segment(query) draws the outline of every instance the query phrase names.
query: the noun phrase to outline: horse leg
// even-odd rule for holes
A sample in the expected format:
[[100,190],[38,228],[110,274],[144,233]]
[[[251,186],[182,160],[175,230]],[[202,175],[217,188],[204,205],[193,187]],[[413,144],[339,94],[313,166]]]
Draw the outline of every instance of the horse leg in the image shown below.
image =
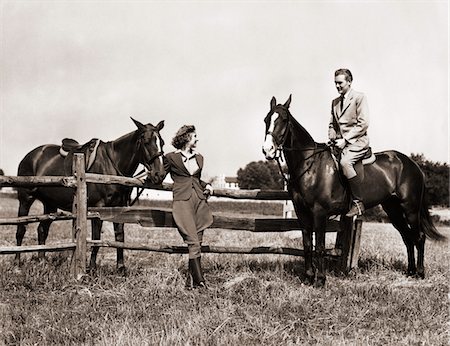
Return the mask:
[[417,270],[411,275],[421,278],[425,278],[424,259],[425,241],[426,237],[425,234],[421,228],[420,221],[420,202],[412,198],[403,202],[402,203],[402,207],[406,216],[407,223],[409,224],[411,244],[412,243],[417,247]]
[[[124,242],[124,224],[122,223],[113,223],[114,227],[115,239],[118,242]],[[122,249],[117,248],[117,264],[116,264],[118,272],[124,273],[125,271],[124,258],[124,250]]]
[[408,264],[407,275],[410,276],[416,275],[417,270],[415,262],[414,246],[414,242],[411,236],[411,230],[405,217],[404,211],[399,200],[395,197],[392,197],[386,201],[381,204],[383,208],[387,214],[393,226],[399,231],[406,246],[408,259]]
[[[101,230],[103,221],[99,219],[92,219],[91,224],[92,231],[91,236],[92,240],[100,240],[101,236]],[[91,272],[95,272],[96,268],[96,262],[97,254],[99,250],[99,246],[93,246],[91,251],[91,255],[90,262],[88,270]]]
[[[27,216],[31,207],[35,200],[35,198],[21,189],[19,189],[18,192],[19,206],[18,215],[19,217],[23,216]],[[17,246],[21,246],[26,232],[26,224],[18,224],[16,232],[16,242]],[[20,253],[16,253],[15,258],[15,263],[19,265],[20,263]]]
[[310,228],[306,228],[302,230],[302,236],[304,253],[305,269],[306,280],[308,284],[312,285],[314,283],[315,277],[315,272],[313,266],[313,259],[312,236],[312,232]]
[[319,215],[321,216],[315,216],[314,229],[316,240],[316,253],[317,257],[318,269],[317,275],[315,283],[315,287],[323,287],[326,281],[325,264],[325,257],[326,253],[325,244],[325,237],[326,233],[325,230],[327,221],[326,216]]
[[[38,236],[38,244],[41,245],[45,245],[46,240],[48,236],[50,226],[53,221],[54,220],[48,219],[50,220],[45,220],[40,222],[37,230]],[[57,209],[57,208],[48,205],[44,203],[44,214],[56,213]],[[38,258],[41,259],[45,258],[45,253],[46,252],[42,251],[38,253]]]
[[426,239],[425,234],[421,233],[420,234],[418,238],[419,238],[416,242],[417,254],[418,252],[417,259],[417,277],[424,279],[425,277],[424,260],[425,240]]

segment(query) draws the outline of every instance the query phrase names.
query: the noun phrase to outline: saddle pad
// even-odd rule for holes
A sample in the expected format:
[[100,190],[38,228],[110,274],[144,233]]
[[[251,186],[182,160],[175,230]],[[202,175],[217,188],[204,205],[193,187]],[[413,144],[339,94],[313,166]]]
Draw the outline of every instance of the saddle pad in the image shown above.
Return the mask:
[[73,155],[76,153],[83,153],[85,157],[86,172],[90,169],[94,162],[96,157],[98,147],[101,141],[98,139],[92,139],[80,147],[69,151],[64,160],[64,166],[66,175],[72,174],[72,167]]
[[371,164],[375,162],[376,158],[376,157],[372,152],[371,155],[369,158],[365,158],[362,160],[362,164],[365,165]]

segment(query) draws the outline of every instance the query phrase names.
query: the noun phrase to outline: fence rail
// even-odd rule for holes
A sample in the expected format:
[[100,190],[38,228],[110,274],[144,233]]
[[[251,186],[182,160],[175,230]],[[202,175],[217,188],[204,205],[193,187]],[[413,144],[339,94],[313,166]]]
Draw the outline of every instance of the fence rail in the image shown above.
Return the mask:
[[[130,250],[151,251],[169,253],[187,253],[187,247],[181,246],[137,244],[124,243],[112,241],[99,241],[87,240],[87,220],[95,218],[120,223],[137,223],[146,227],[176,227],[170,209],[164,208],[123,207],[93,208],[87,208],[87,184],[119,184],[131,187],[150,188],[160,190],[171,190],[171,184],[164,184],[160,186],[151,186],[138,179],[116,176],[85,173],[84,158],[82,154],[74,154],[73,176],[65,177],[60,176],[44,177],[22,177],[0,176],[0,186],[26,187],[47,186],[62,186],[74,189],[74,201],[72,213],[68,212],[60,212],[46,215],[28,216],[12,218],[0,218],[0,225],[26,224],[48,220],[73,220],[72,242],[63,244],[27,246],[0,247],[0,254],[9,254],[41,251],[62,251],[69,250],[73,251],[72,264],[72,271],[75,278],[82,276],[86,271],[87,249],[91,246],[120,248]],[[343,221],[329,220],[327,226],[327,232],[337,232],[335,248],[326,250],[326,255],[339,259],[342,270],[347,271],[357,266],[362,220],[356,220],[348,219]],[[258,219],[242,216],[226,217],[219,215],[214,215],[214,221],[211,228],[257,232],[283,232],[302,229],[297,219],[286,219],[270,218]],[[283,247],[228,247],[208,245],[204,245],[201,252],[240,254],[279,254],[299,256],[304,256],[303,250]],[[275,191],[215,189],[214,196],[236,199],[265,200],[289,200],[289,195],[287,191]]]

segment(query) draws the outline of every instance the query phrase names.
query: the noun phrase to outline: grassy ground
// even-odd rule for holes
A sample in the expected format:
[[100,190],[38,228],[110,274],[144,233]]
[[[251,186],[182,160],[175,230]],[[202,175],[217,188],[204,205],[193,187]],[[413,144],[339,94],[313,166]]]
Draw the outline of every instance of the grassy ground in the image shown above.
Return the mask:
[[[303,284],[303,261],[293,257],[277,255],[227,255],[203,254],[205,275],[210,287],[209,291],[184,290],[187,256],[126,251],[127,276],[115,272],[115,250],[101,248],[98,260],[99,269],[96,275],[87,277],[81,282],[71,281],[69,271],[70,253],[48,254],[46,261],[38,261],[35,255],[25,255],[23,267],[14,267],[12,255],[0,256],[0,345],[227,345],[448,345],[450,254],[447,243],[426,242],[426,280],[406,278],[406,251],[399,235],[390,225],[365,222],[363,227],[359,268],[348,276],[341,276],[330,269],[325,289],[316,289]],[[300,248],[302,242],[297,232],[258,234],[235,231],[208,230],[205,236],[206,244],[234,246],[281,245]],[[181,239],[174,229],[155,229],[126,225],[126,240],[156,244],[182,245]],[[70,238],[70,222],[61,222],[52,226],[48,242],[55,242]],[[1,226],[0,246],[14,245],[15,229],[11,226]],[[1,218],[16,215],[16,203],[0,200]],[[36,225],[31,225],[24,243],[36,244]],[[112,225],[105,223],[103,238],[113,239]],[[450,227],[439,227],[440,231],[450,237]],[[331,246],[333,239],[330,233],[328,241]]]

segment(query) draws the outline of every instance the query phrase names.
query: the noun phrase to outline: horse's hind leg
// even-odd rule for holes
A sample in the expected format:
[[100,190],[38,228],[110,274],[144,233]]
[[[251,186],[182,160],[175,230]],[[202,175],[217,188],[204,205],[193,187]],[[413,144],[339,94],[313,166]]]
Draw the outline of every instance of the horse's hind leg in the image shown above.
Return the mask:
[[393,226],[399,231],[406,246],[408,259],[408,264],[407,275],[410,276],[416,275],[417,271],[415,262],[414,245],[414,237],[410,236],[412,231],[405,217],[405,213],[400,201],[397,197],[392,197],[386,201],[381,204],[383,208],[387,214]]
[[[19,204],[18,215],[19,217],[23,216],[27,216],[32,205],[35,200],[33,196],[22,189],[18,189],[18,194]],[[26,224],[18,224],[16,232],[16,242],[17,246],[21,246],[26,232]],[[20,253],[16,253],[15,260],[15,264],[20,264]]]
[[420,223],[420,202],[414,198],[410,198],[409,201],[402,202],[402,207],[404,211],[406,218],[407,222],[409,225],[411,242],[416,246],[417,250],[417,269],[414,274],[418,277],[423,279],[425,277],[424,260],[425,241],[426,237],[424,232],[422,231]]
[[[49,232],[50,225],[54,221],[50,219],[49,220],[45,220],[39,223],[38,230],[37,228],[38,236],[38,244],[41,245],[45,245]],[[56,213],[57,209],[58,208],[44,204],[44,214]],[[45,256],[45,252],[39,252],[38,258],[43,259]]]
[[[98,219],[92,219],[91,223],[92,227],[92,240],[100,240],[101,236],[101,230],[103,222],[102,220]],[[99,246],[93,246],[91,252],[91,256],[90,260],[89,271],[94,272],[96,269],[96,262],[97,254],[99,250]]]
[[[124,224],[122,223],[113,223],[114,227],[115,239],[118,242],[124,242]],[[120,273],[125,271],[124,258],[124,250],[122,249],[117,248],[117,269]]]
[[417,256],[417,276],[420,278],[424,279],[425,277],[424,260],[425,240],[426,239],[425,234],[421,233],[420,232],[416,245],[418,255]]

